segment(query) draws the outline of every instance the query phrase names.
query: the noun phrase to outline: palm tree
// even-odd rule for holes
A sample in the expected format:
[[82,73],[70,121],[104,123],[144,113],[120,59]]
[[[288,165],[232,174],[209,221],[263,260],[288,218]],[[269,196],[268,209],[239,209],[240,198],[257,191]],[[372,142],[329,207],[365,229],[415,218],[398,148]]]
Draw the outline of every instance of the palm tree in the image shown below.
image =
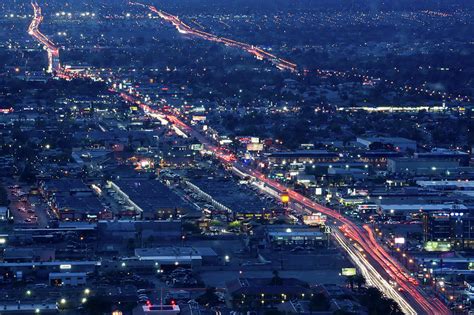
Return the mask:
[[283,284],[283,280],[284,279],[280,278],[279,273],[277,270],[275,270],[271,273],[273,273],[273,276],[271,280],[271,285],[281,285]]
[[346,279],[346,283],[348,283],[352,291],[354,290],[354,280],[355,276],[351,275],[349,276],[347,276]]

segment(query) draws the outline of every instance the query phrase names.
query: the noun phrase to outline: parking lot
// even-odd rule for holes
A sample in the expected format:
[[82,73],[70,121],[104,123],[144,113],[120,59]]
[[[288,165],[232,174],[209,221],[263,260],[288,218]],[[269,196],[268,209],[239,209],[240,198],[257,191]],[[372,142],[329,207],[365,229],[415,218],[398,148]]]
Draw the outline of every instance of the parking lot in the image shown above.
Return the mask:
[[55,215],[50,211],[48,206],[42,199],[40,195],[30,195],[30,186],[24,185],[17,185],[13,184],[8,186],[7,190],[11,201],[9,207],[14,220],[15,224],[25,225],[29,225],[37,227],[46,227],[50,221]]

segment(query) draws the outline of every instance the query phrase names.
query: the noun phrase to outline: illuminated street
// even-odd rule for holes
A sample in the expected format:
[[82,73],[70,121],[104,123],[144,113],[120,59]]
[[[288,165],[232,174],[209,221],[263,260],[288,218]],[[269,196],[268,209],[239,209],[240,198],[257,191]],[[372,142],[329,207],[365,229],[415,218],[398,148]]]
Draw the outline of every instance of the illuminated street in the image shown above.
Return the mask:
[[315,1],[240,1],[117,2],[82,0],[68,3],[62,0],[32,1],[21,0],[0,4],[4,12],[0,21],[6,31],[0,35],[0,135],[0,308],[9,314],[155,314],[168,315],[213,313],[217,315],[267,314],[472,314],[474,298],[474,193],[474,124],[472,42],[474,7],[459,0],[370,4]]

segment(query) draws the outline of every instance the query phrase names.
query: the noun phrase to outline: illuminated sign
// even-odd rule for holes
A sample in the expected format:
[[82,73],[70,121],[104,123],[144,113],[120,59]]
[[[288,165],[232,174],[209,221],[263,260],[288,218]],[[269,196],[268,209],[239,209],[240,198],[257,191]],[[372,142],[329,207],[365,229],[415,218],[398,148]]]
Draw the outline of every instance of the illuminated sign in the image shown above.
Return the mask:
[[193,144],[190,146],[191,150],[196,151],[201,151],[203,149],[203,145],[201,144]]
[[206,116],[200,115],[194,115],[192,118],[193,121],[204,121],[206,120]]
[[314,214],[316,215],[311,215],[303,216],[303,222],[307,225],[324,225],[326,221],[327,217],[323,215],[319,214]]
[[448,242],[447,242],[427,241],[424,245],[424,249],[429,252],[437,251],[442,252],[446,252],[451,250],[451,244]]
[[405,238],[403,237],[397,237],[394,239],[394,243],[397,244],[405,244]]
[[264,145],[260,143],[250,143],[248,144],[247,145],[247,151],[263,151],[264,147]]
[[63,264],[58,267],[62,270],[68,270],[72,268],[73,267],[69,264]]
[[356,268],[342,268],[341,275],[346,276],[355,276],[356,274]]

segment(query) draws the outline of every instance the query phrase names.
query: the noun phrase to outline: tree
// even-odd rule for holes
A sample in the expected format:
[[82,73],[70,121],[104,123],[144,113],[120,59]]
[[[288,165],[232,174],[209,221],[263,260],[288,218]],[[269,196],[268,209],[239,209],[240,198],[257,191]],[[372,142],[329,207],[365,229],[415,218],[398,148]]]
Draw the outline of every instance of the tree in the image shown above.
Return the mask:
[[194,234],[198,234],[202,231],[201,230],[196,224],[189,222],[185,222],[182,224],[182,228],[184,232],[189,232]]
[[310,311],[314,311],[318,312],[321,311],[325,311],[329,309],[330,305],[328,298],[322,293],[316,293],[311,297],[310,304]]
[[8,194],[4,186],[2,185],[0,185],[0,206],[8,206],[9,203]]
[[36,180],[36,175],[33,168],[31,164],[28,163],[24,168],[22,173],[20,175],[20,181],[28,183],[34,183]]
[[403,313],[397,303],[391,299],[385,298],[379,290],[375,288],[371,287],[366,290],[365,294],[360,297],[360,301],[363,306],[367,307],[369,314],[384,314],[399,315],[403,314]]
[[110,307],[110,300],[105,297],[98,296],[94,296],[89,298],[88,298],[87,302],[84,305],[84,310],[85,310],[87,314],[97,315],[101,314],[100,315],[105,313],[110,312],[111,308]]
[[283,282],[282,278],[279,276],[279,272],[276,270],[275,270],[271,273],[273,273],[273,276],[271,280],[271,285],[281,285]]
[[236,221],[230,222],[228,226],[229,229],[232,230],[240,230],[241,226],[241,222],[237,220]]
[[346,279],[346,283],[349,284],[350,287],[353,292],[354,288],[355,276],[351,275],[352,276],[347,276]]
[[364,284],[365,286],[366,281],[365,277],[361,274],[356,274],[354,277],[354,283],[357,285],[358,289],[359,291]]
[[199,304],[206,306],[210,306],[211,307],[219,305],[221,303],[218,296],[216,294],[216,288],[214,287],[208,287],[203,295],[199,296],[196,300]]

